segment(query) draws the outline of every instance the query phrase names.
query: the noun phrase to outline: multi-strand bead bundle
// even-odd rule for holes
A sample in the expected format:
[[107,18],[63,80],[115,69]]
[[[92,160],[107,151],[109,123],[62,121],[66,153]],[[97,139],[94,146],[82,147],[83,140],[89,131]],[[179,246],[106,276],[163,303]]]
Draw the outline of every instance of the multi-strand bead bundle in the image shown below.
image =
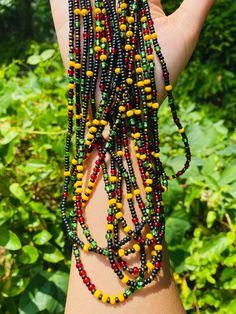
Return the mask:
[[[167,191],[168,181],[183,174],[188,167],[191,158],[188,141],[185,132],[177,116],[167,67],[159,45],[147,0],[121,0],[117,5],[115,0],[81,0],[68,0],[69,15],[68,124],[68,131],[65,150],[65,176],[64,191],[61,206],[62,217],[68,236],[72,242],[77,268],[83,281],[94,297],[104,303],[114,304],[125,301],[130,295],[148,285],[156,278],[161,266],[165,222],[162,193]],[[159,103],[154,73],[154,53],[157,57],[161,65],[165,88],[174,121],[183,140],[186,156],[184,168],[172,176],[166,174],[160,159],[158,120]],[[108,199],[106,240],[108,247],[100,247],[90,232],[83,215],[85,208],[92,194],[100,170],[102,172]],[[86,252],[97,253],[108,259],[116,276],[127,287],[115,297],[99,290],[87,275],[80,257],[80,249]],[[129,138],[134,142],[135,154],[146,194],[146,200],[142,199],[135,175],[128,144]],[[98,156],[89,179],[88,187],[83,187],[83,181],[86,159],[96,149]],[[123,196],[127,199],[133,225],[128,225],[123,214]],[[139,254],[141,264],[130,268],[125,258],[131,254]],[[78,237],[77,228],[80,225],[87,240],[86,244]],[[133,200],[135,197],[142,216],[138,218]],[[109,123],[110,129],[108,138],[104,138],[103,131]],[[105,162],[106,154],[110,154],[110,172]],[[146,249],[152,247],[151,256],[147,261]],[[131,240],[136,242],[129,249],[123,249]],[[121,227],[125,235],[122,239],[118,232]],[[74,156],[70,158],[73,153],[72,141],[75,137]],[[123,179],[127,188],[124,194],[122,187]],[[68,204],[73,204],[71,211],[67,213]],[[148,227],[148,233],[143,234],[144,225]],[[98,88],[101,95],[98,101],[96,92]],[[69,196],[73,190],[73,197]]]

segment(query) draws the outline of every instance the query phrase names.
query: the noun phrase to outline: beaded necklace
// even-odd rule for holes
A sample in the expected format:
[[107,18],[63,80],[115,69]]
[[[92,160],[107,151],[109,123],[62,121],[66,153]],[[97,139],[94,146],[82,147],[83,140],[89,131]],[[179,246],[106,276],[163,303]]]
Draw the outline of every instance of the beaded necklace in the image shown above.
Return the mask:
[[[117,5],[115,0],[94,0],[93,6],[90,0],[68,0],[69,20],[68,117],[68,130],[65,148],[65,172],[64,191],[61,204],[61,211],[67,234],[71,241],[78,271],[83,281],[94,297],[104,303],[114,304],[125,301],[131,295],[151,283],[160,271],[162,258],[162,247],[165,230],[165,220],[162,193],[167,191],[169,181],[182,175],[189,166],[191,155],[187,137],[177,115],[166,63],[161,52],[147,0],[119,0]],[[154,54],[156,54],[160,62],[169,105],[171,109],[173,120],[177,127],[185,148],[186,160],[183,168],[172,176],[167,175],[160,159],[158,120],[159,103],[154,72]],[[100,247],[90,232],[83,215],[84,210],[91,196],[100,170],[102,172],[106,191],[108,196],[107,227],[106,233],[107,247]],[[116,296],[100,291],[87,275],[80,257],[80,249],[86,252],[91,252],[106,256],[114,272],[126,288]],[[129,137],[134,143],[135,154],[146,194],[146,201],[142,199],[134,171],[128,145]],[[88,186],[83,188],[84,167],[87,158],[95,149],[99,154],[89,178]],[[126,197],[134,227],[128,225],[122,213],[123,181],[126,185]],[[124,257],[138,253],[140,257],[140,267],[129,267]],[[76,231],[79,223],[87,240],[86,244],[79,238]],[[69,194],[73,190],[73,208],[67,213]],[[143,216],[139,220],[133,201],[134,197]],[[75,134],[75,158],[70,158],[72,151],[72,138]],[[103,130],[109,123],[110,129],[108,138],[103,138]],[[147,261],[146,250],[148,246],[152,248],[151,259]],[[110,172],[105,162],[106,154],[110,154]],[[128,250],[122,247],[132,240],[136,242]],[[97,107],[96,91],[99,86],[101,98]],[[121,239],[118,234],[119,228],[122,228],[126,236]],[[143,236],[142,231],[146,225],[150,231]]]

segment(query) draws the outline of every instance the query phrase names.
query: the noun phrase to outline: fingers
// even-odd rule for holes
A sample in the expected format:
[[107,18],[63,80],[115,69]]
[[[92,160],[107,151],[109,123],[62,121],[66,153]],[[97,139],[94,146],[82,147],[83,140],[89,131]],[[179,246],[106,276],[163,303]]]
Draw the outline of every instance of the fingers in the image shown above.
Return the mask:
[[148,1],[151,11],[152,17],[153,19],[165,16],[165,14],[163,10],[163,8],[161,4],[161,1],[159,0],[150,0]]
[[213,4],[214,4],[215,0],[203,0],[199,1],[193,0],[184,0],[180,6],[179,9],[180,10],[183,17],[183,21],[184,23],[184,18],[188,23],[191,19],[192,22],[198,29],[200,31],[209,11]]

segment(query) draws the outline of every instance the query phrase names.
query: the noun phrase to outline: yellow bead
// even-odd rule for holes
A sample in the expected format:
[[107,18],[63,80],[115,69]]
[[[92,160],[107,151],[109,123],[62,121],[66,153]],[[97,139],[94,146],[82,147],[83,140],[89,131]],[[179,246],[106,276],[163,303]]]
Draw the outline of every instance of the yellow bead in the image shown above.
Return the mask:
[[121,112],[125,112],[126,111],[126,107],[124,106],[119,106],[119,111]]
[[140,153],[137,153],[135,154],[137,158],[140,158]]
[[102,296],[102,300],[101,298],[102,303],[106,303],[108,298],[108,294],[104,293]]
[[107,55],[103,54],[101,54],[100,59],[102,61],[106,61],[107,59]]
[[154,55],[153,54],[149,54],[147,57],[147,60],[151,61],[149,60],[154,60]]
[[69,65],[70,67],[74,67],[75,63],[75,61],[69,61]]
[[120,212],[117,212],[115,216],[118,220],[119,219],[124,215]]
[[76,68],[74,69],[81,69],[81,64],[79,63],[75,63],[74,67]]
[[168,190],[166,186],[162,185],[162,187],[164,190],[164,192],[168,192],[166,191]]
[[108,123],[106,120],[102,119],[100,121],[100,125],[106,126]]
[[121,9],[126,9],[127,8],[127,4],[125,3],[121,3],[120,6]]
[[129,277],[127,275],[123,275],[125,276],[121,279],[122,283],[126,283],[125,284],[129,281]]
[[177,131],[180,133],[184,133],[185,129],[183,128],[181,128]]
[[135,195],[139,195],[140,193],[140,189],[136,189],[133,191]]
[[155,245],[154,249],[157,251],[161,251],[162,249],[162,245],[158,244],[156,245]]
[[86,74],[88,77],[92,77],[93,75],[93,71],[87,71]]
[[94,133],[97,131],[97,128],[93,126],[89,128],[89,132]]
[[101,26],[96,26],[95,30],[97,30],[95,31],[101,33],[103,30]]
[[64,174],[64,176],[70,176],[71,174],[71,172],[69,171],[65,171]]
[[134,116],[132,115],[134,114],[133,110],[128,110],[126,113],[128,117]]
[[169,176],[169,180],[173,180],[173,176]]
[[157,37],[157,32],[156,34],[155,32],[151,34],[151,37],[152,39],[156,39]]
[[73,165],[77,165],[78,163],[76,159],[72,159],[72,163]]
[[95,119],[91,122],[95,125],[99,125],[100,123],[98,119]]
[[138,67],[137,69],[136,67],[136,73],[142,73],[143,72],[143,68],[142,67]]
[[91,182],[90,180],[89,185],[89,186],[94,187],[95,183],[96,182]]
[[80,187],[81,188],[78,188],[74,191],[77,193],[82,193],[83,191],[84,190]]
[[97,14],[100,14],[101,13],[101,9],[99,8],[95,8],[94,12]]
[[134,112],[136,115],[140,115],[141,114],[141,110],[139,109],[135,109]]
[[157,252],[153,250],[151,253],[152,256],[157,256]]
[[88,201],[89,197],[86,195],[82,195],[82,199],[86,201]]
[[140,246],[138,244],[134,244],[133,247],[136,252],[139,252],[140,250]]
[[126,198],[128,199],[132,199],[133,195],[132,193],[126,193]]
[[85,191],[85,193],[90,194],[92,193],[92,190],[90,188],[86,188]]
[[159,158],[160,157],[160,153],[154,153],[154,155],[152,155],[156,158]]
[[81,11],[81,15],[87,15],[89,13],[87,9],[82,9]]
[[133,84],[133,79],[131,78],[127,78],[126,81],[128,85],[129,85]]
[[90,133],[88,133],[87,138],[89,139],[93,139],[94,137],[94,135]]
[[90,244],[84,244],[83,251],[88,252],[90,247]]
[[150,87],[145,87],[145,92],[149,92],[148,93],[152,91],[152,88]]
[[110,179],[111,182],[116,182],[117,180],[117,176],[111,176]]
[[146,96],[147,100],[151,100],[152,99],[152,95],[151,94]]
[[101,42],[106,43],[107,42],[107,38],[106,37],[102,37],[101,40]]
[[147,239],[152,240],[153,239],[153,235],[151,233],[147,233],[146,236]]
[[77,168],[78,171],[83,171],[83,167],[84,169],[83,165],[78,165]]
[[149,270],[153,270],[154,269],[154,265],[150,262],[147,262],[146,265],[147,266]]
[[153,180],[149,178],[147,179],[146,180],[147,185],[148,184],[152,184],[153,182]]
[[116,154],[118,156],[123,156],[123,151],[117,151]]
[[75,182],[74,187],[82,186],[83,182],[79,180],[80,181],[76,181],[76,184]]
[[136,55],[135,56],[135,60],[137,61],[141,60],[141,56],[142,55],[138,54]]
[[96,299],[98,299],[101,293],[102,293],[101,290],[97,289],[94,293],[95,294],[93,294]]
[[134,133],[133,136],[135,139],[139,138],[141,135],[138,131],[137,133]]
[[125,300],[123,293],[119,293],[118,296],[119,301],[122,302]]
[[133,32],[131,31],[127,31],[126,34],[127,37],[132,37],[133,36]]
[[144,81],[144,85],[149,85],[151,82],[151,80],[149,79],[145,79]]
[[121,13],[121,9],[120,6],[117,10],[117,13],[120,14]]
[[119,249],[118,251],[118,255],[121,257],[125,255],[125,250],[123,249]]
[[128,51],[129,51],[133,48],[132,47],[130,44],[126,44],[125,46],[125,50]]
[[104,14],[106,14],[106,9],[104,7],[102,10],[103,15]]
[[113,199],[108,200],[109,205],[112,205],[116,203],[116,199],[115,198],[111,198]]
[[77,8],[77,9],[74,10],[74,14],[77,15],[79,15],[81,12],[81,10]]
[[96,46],[95,45],[94,50],[97,52],[101,51],[101,47],[100,46]]
[[143,23],[147,21],[147,17],[145,16],[144,15],[141,19],[142,24]]
[[148,102],[147,105],[147,107],[152,107],[152,102]]
[[123,229],[125,233],[128,233],[131,229],[132,228],[128,225]]
[[165,87],[166,92],[167,91],[171,91],[172,89],[172,85],[168,85],[166,86]]
[[145,191],[148,192],[152,192],[152,187],[145,187]]
[[142,81],[138,81],[137,84],[138,87],[143,87],[144,86],[144,82]]
[[78,114],[77,116],[76,114],[76,119],[81,119],[82,118],[82,114]]
[[73,105],[68,105],[67,109],[68,107],[68,110],[73,110],[74,106],[73,108]]
[[117,208],[120,209],[122,208],[122,203],[117,202],[116,205]]
[[120,68],[116,68],[115,71],[116,74],[120,74],[121,70]]
[[125,24],[121,24],[120,27],[121,32],[122,31],[126,31],[127,27]]
[[69,89],[74,89],[74,84],[73,83],[69,83],[68,86]]
[[154,109],[158,109],[160,107],[159,103],[152,103],[152,108]]
[[110,304],[112,304],[112,305],[116,304],[116,300],[115,302],[116,296],[112,295],[110,297]]
[[149,35],[145,35],[144,38],[145,41],[147,41],[151,39],[151,36]]
[[83,177],[83,173],[78,173],[77,175],[77,179],[82,179]]
[[142,154],[141,156],[140,154],[140,159],[143,160],[147,159],[146,158],[146,154]]
[[126,117],[126,114],[122,114],[121,117],[123,119],[127,118]]
[[110,231],[114,230],[114,226],[111,224],[107,224],[107,230],[112,230]]
[[131,17],[127,17],[127,22],[130,24],[134,23],[135,21],[134,17],[130,16]]

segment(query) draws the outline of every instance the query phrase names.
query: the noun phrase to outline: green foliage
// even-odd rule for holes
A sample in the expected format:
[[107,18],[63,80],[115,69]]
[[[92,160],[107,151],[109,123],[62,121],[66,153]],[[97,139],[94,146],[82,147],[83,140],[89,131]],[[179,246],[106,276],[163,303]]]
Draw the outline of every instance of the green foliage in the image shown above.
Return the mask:
[[0,183],[1,204],[0,211],[0,230],[1,264],[0,271],[2,279],[0,284],[1,296],[0,313],[36,313],[46,310],[50,313],[63,313],[65,301],[68,278],[70,258],[70,247],[66,246],[62,226],[59,220],[59,209],[60,195],[62,191],[63,157],[66,122],[65,89],[66,83],[57,46],[42,51],[39,46],[32,46],[33,54],[27,58],[27,62],[19,61],[14,61],[0,70],[0,84],[1,88],[0,97],[2,103],[0,123],[1,128],[0,167],[1,174]]
[[[45,0],[31,1],[26,10],[27,1],[0,1],[0,20],[2,27],[1,37],[0,98],[0,198],[0,313],[9,314],[22,313],[63,313],[66,295],[70,262],[70,246],[65,238],[61,221],[59,207],[63,178],[63,159],[66,128],[66,77],[56,44],[38,43],[34,40],[46,42],[52,38],[51,33],[45,31],[53,28],[48,4]],[[236,134],[234,129],[235,113],[235,76],[233,72],[236,58],[233,43],[235,36],[235,4],[228,0],[218,0],[203,29],[197,49],[188,67],[179,80],[175,92],[180,112],[180,118],[187,131],[193,156],[190,169],[181,179],[170,182],[168,191],[164,197],[166,213],[166,237],[175,278],[187,313],[203,313],[234,314],[236,310],[236,303],[234,299],[236,284],[235,214],[236,180]],[[170,111],[165,101],[160,108],[160,130],[162,161],[167,167],[168,173],[179,170],[184,162],[183,149],[179,135],[170,118]],[[170,13],[181,1],[169,1],[165,1],[165,9]],[[22,24],[10,25],[12,20],[21,12],[28,17],[17,22]],[[32,25],[30,33],[27,25]]]

